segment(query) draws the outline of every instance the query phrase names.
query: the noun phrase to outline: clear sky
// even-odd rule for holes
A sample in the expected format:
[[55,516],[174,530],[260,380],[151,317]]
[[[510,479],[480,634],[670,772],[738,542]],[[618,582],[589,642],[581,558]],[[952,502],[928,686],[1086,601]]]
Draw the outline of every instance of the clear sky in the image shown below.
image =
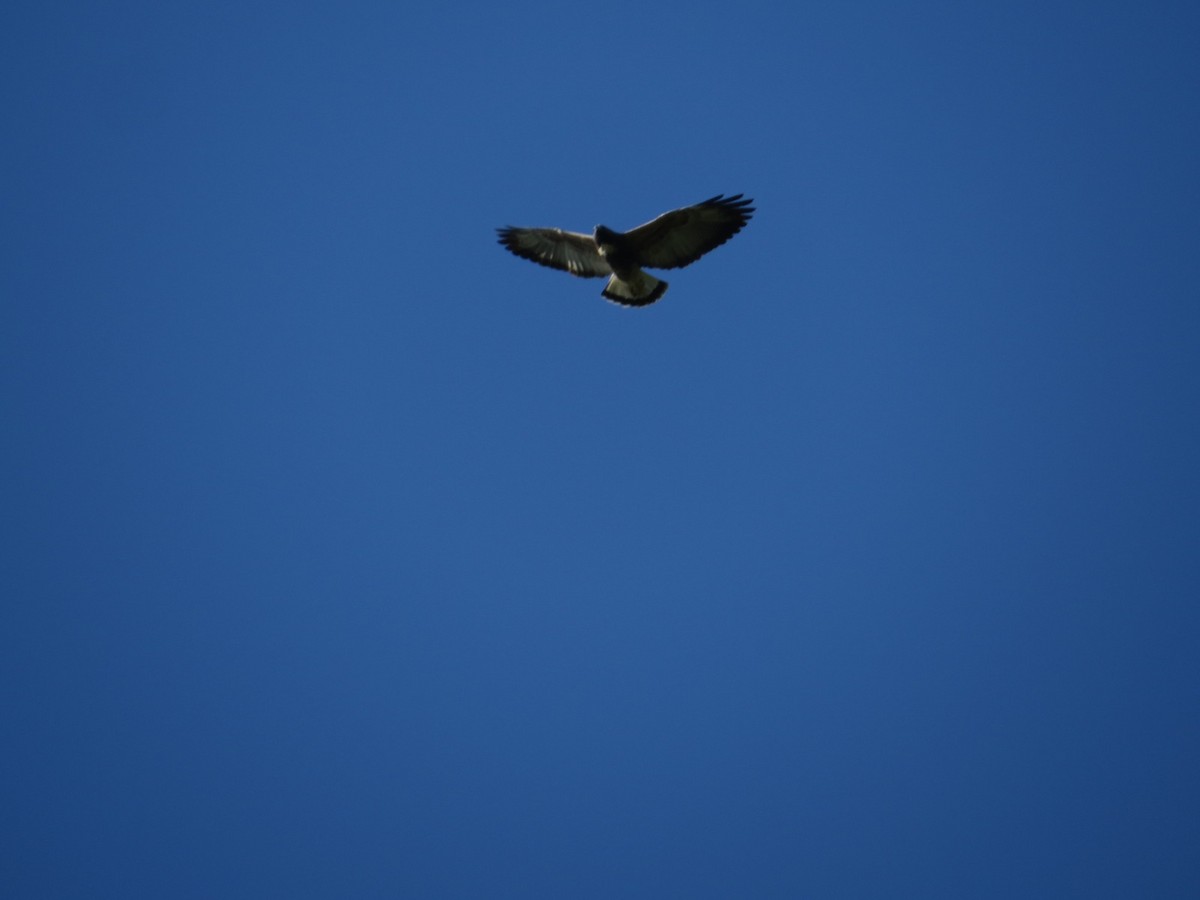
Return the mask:
[[[1200,884],[1200,8],[1189,2],[54,3],[11,0],[0,11],[0,414],[3,458],[0,576],[0,875],[6,898],[1198,897]],[[660,303],[631,311],[603,301],[600,283],[533,266],[495,244],[497,225],[631,228],[672,207],[743,191],[759,208],[746,230],[671,281]]]

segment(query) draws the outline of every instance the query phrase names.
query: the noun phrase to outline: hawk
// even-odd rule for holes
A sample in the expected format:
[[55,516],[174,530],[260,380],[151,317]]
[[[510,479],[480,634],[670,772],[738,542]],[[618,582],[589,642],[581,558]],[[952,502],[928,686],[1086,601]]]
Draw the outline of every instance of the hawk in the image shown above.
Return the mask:
[[618,304],[634,307],[651,305],[667,291],[668,283],[645,273],[642,268],[669,269],[686,266],[727,241],[745,226],[754,212],[753,201],[739,194],[729,197],[719,195],[694,205],[668,212],[623,234],[598,224],[591,236],[555,228],[521,228],[509,226],[497,229],[499,242],[515,255],[548,267],[560,269],[579,277],[610,277],[601,295]]

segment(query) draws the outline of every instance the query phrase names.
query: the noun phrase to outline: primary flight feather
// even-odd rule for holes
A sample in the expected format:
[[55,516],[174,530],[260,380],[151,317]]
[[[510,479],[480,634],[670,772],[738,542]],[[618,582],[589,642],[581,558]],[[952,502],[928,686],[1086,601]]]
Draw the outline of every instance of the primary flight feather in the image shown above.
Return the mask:
[[646,306],[658,300],[667,289],[668,283],[644,272],[643,268],[668,269],[686,266],[727,241],[745,226],[755,211],[751,201],[739,194],[728,197],[718,195],[695,205],[673,210],[627,232],[617,232],[598,224],[591,236],[555,228],[519,228],[510,226],[497,229],[500,243],[516,255],[542,265],[563,270],[579,277],[610,277],[602,293],[605,298],[626,306]]

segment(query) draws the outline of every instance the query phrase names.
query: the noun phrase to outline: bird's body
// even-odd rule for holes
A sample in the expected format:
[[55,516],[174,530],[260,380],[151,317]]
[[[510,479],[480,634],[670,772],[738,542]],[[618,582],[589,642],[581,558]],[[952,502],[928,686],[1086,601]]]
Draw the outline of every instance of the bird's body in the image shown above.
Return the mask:
[[648,305],[661,297],[667,287],[667,283],[648,274],[641,270],[637,250],[623,234],[600,225],[595,228],[593,237],[600,255],[612,271],[612,276],[601,294],[612,301],[629,305]]
[[614,302],[628,306],[646,306],[660,299],[668,283],[645,272],[644,268],[678,268],[689,264],[726,241],[743,228],[754,212],[752,201],[739,194],[728,198],[719,195],[696,205],[671,211],[628,232],[618,232],[599,224],[591,236],[555,228],[517,228],[509,226],[498,230],[499,242],[516,255],[542,265],[563,270],[579,277],[610,277],[601,295]]

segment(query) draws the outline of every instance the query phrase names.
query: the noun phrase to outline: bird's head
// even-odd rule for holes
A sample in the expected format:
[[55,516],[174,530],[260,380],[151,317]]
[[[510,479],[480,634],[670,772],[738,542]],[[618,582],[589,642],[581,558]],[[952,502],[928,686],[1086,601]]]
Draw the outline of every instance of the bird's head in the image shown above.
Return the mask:
[[600,255],[607,258],[616,248],[619,236],[618,233],[602,225],[596,225],[593,237]]

